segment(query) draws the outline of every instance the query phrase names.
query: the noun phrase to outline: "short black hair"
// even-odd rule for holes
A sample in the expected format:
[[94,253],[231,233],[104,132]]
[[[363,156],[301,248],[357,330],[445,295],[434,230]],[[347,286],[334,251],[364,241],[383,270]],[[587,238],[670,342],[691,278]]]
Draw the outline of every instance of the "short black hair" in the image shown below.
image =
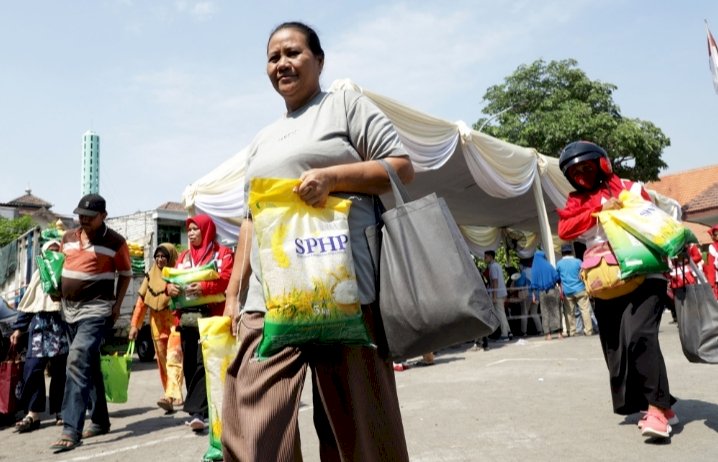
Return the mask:
[[492,257],[494,259],[496,254],[494,250],[488,250],[483,253],[486,255],[488,255]]
[[273,29],[269,36],[268,42],[278,31],[290,28],[298,30],[300,32],[305,36],[307,44],[312,53],[317,57],[324,58],[324,53],[318,35],[314,29],[304,23],[296,21],[288,21],[280,24]]

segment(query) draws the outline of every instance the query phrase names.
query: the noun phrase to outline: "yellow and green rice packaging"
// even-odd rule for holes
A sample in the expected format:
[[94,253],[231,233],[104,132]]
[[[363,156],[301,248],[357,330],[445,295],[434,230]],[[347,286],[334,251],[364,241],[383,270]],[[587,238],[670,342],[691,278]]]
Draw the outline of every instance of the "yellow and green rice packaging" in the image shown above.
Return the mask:
[[176,268],[164,267],[162,271],[162,276],[164,280],[180,287],[181,293],[175,297],[170,298],[170,310],[180,310],[186,308],[221,302],[225,300],[225,293],[197,296],[189,296],[184,292],[185,287],[192,283],[219,279],[218,267],[215,260],[199,267],[183,268]]
[[206,376],[206,389],[208,405],[209,423],[209,447],[203,457],[202,461],[223,461],[223,450],[221,442],[222,428],[222,404],[224,392],[224,386],[227,369],[236,356],[238,349],[238,344],[231,332],[231,318],[226,316],[215,316],[199,319],[198,324],[200,335],[200,339]]
[[660,209],[653,203],[645,200],[635,193],[625,190],[618,195],[623,207],[619,209],[605,211],[611,218],[637,238],[647,245],[661,254],[670,258],[675,257],[684,247],[688,242],[698,242],[692,232],[675,219]]
[[322,209],[308,206],[292,189],[301,183],[296,179],[253,178],[250,184],[249,203],[259,250],[259,260],[267,313],[265,317],[263,336],[257,352],[260,359],[268,357],[285,347],[306,344],[330,344],[371,345],[370,340],[363,322],[349,236],[348,216],[351,204],[350,200],[330,196]]

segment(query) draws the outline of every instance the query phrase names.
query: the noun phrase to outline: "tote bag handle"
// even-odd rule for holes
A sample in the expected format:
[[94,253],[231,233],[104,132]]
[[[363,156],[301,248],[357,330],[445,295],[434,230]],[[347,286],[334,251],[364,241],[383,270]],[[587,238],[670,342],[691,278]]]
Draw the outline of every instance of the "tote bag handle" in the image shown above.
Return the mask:
[[406,189],[401,181],[398,176],[394,168],[388,163],[383,159],[379,159],[378,161],[380,164],[386,171],[389,177],[392,188],[393,193],[395,200],[396,206],[404,205],[406,201],[407,202],[412,201]]

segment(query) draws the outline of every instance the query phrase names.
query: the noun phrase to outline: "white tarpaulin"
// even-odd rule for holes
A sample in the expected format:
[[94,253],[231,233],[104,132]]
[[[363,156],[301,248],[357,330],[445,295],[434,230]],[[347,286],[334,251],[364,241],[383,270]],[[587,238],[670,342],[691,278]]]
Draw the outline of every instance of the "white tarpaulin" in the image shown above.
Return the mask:
[[[548,256],[552,254],[551,227],[555,229],[556,219],[555,208],[564,206],[567,195],[572,189],[561,173],[556,158],[545,156],[532,149],[508,143],[472,129],[462,121],[452,123],[423,114],[397,102],[359,87],[348,80],[334,81],[329,91],[348,88],[361,92],[373,101],[393,122],[415,167],[415,180],[406,188],[415,199],[433,192],[444,198],[473,250],[479,253],[490,248],[496,248],[502,238],[516,236],[515,230],[524,231],[523,238],[518,239],[519,250],[525,246],[527,254],[538,243],[537,232]],[[206,213],[214,219],[220,235],[225,239],[235,240],[244,213],[243,190],[246,148],[185,189],[182,199],[186,208],[195,213]],[[389,208],[393,205],[392,197],[381,197]]]

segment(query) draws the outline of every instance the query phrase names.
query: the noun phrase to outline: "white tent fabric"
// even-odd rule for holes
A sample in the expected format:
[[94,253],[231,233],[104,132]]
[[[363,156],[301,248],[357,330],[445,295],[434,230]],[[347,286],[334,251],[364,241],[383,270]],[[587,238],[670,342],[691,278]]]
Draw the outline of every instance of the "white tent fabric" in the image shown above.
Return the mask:
[[[417,176],[407,188],[412,196],[417,198],[433,192],[444,198],[473,250],[477,252],[496,247],[503,236],[499,229],[528,231],[527,238],[518,240],[527,246],[518,250],[528,254],[537,244],[536,233],[540,234],[542,243],[548,255],[552,255],[551,225],[556,223],[555,209],[562,206],[572,188],[560,172],[557,159],[545,156],[533,149],[514,145],[469,128],[463,121],[450,122],[421,113],[391,99],[359,87],[348,80],[334,81],[329,91],[349,88],[361,92],[373,101],[393,122],[414,165]],[[185,207],[193,213],[206,213],[215,219],[219,234],[226,240],[235,239],[244,213],[243,194],[243,182],[246,148],[186,188],[183,197]],[[382,197],[388,207],[394,206],[391,197]]]

